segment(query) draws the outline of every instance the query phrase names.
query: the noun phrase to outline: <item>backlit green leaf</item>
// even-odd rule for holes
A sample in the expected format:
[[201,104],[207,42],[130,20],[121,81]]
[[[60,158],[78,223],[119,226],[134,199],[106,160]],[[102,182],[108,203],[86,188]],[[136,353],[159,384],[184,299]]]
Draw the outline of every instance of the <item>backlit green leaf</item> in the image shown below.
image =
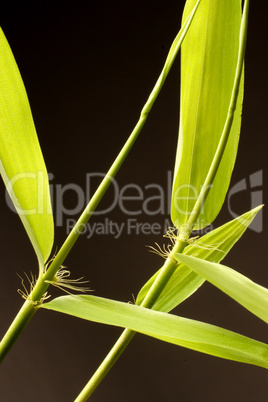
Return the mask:
[[204,261],[191,256],[186,256],[178,253],[174,255],[179,261],[186,265],[207,280],[231,297],[254,314],[268,323],[268,289],[265,288],[255,283],[245,276],[234,270],[226,266],[211,262]]
[[26,92],[17,66],[7,41],[1,29],[0,32],[0,171],[10,196],[26,230],[38,258],[40,270],[49,256],[53,242],[53,237],[54,233],[49,190],[47,172],[38,140]]
[[[171,216],[174,225],[179,228],[187,222],[206,178],[217,148],[226,120],[235,78],[238,57],[240,25],[241,21],[241,0],[226,1],[220,0],[203,0],[200,4],[195,17],[182,46],[181,53],[181,104],[179,137],[174,175]],[[232,127],[223,156],[214,180],[212,188],[204,204],[195,228],[200,229],[211,223],[217,215],[223,203],[229,184],[236,156],[240,129],[243,87],[243,79],[242,77]],[[194,0],[187,0],[182,21],[187,17],[194,4]]]
[[[201,259],[209,261],[220,262],[228,253],[233,246],[240,238],[252,221],[262,206],[259,206],[237,218],[208,233],[185,248],[183,254],[195,256]],[[180,264],[155,303],[153,307],[154,310],[166,312],[170,311],[196,291],[205,281],[204,277],[199,275],[184,264]],[[137,297],[136,304],[140,305],[151,287],[159,272],[150,278],[140,291]]]
[[127,328],[161,340],[215,356],[268,368],[268,345],[213,325],[164,313],[158,312],[127,303],[86,295],[77,295],[75,296],[62,296],[42,305],[42,308],[53,310],[70,315],[95,322]]

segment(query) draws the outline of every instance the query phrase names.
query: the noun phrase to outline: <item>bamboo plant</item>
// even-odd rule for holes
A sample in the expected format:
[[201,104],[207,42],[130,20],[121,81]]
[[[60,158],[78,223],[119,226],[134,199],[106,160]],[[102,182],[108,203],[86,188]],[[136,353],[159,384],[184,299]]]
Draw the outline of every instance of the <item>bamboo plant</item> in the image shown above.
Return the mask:
[[[234,269],[220,263],[243,234],[262,207],[261,205],[253,209],[200,237],[191,236],[193,231],[205,229],[215,220],[221,209],[228,190],[237,153],[241,124],[244,77],[244,64],[249,8],[249,0],[243,3],[239,0],[231,2],[216,0],[187,0],[185,6],[180,30],[170,48],[164,66],[131,134],[62,246],[55,253],[54,238],[54,226],[47,171],[37,136],[26,92],[16,63],[3,32],[0,39],[0,100],[1,104],[0,135],[1,144],[0,155],[1,162],[0,169],[6,188],[25,229],[37,258],[38,268],[35,273],[28,273],[19,292],[24,300],[23,305],[3,337],[0,346],[0,360],[4,359],[26,326],[34,316],[50,310],[98,323],[125,328],[112,349],[74,401],[86,401],[100,384],[137,332],[162,341],[218,357],[268,369],[268,345],[244,335],[204,322],[183,317],[169,312],[192,296],[207,280],[264,322],[268,323],[268,289],[254,282]],[[174,226],[165,233],[166,243],[163,248],[157,245],[150,248],[162,258],[163,265],[142,287],[136,296],[134,304],[89,294],[83,280],[74,279],[63,265],[66,258],[113,181],[139,135],[172,67],[180,49],[181,55],[180,121],[171,200],[171,219]],[[55,286],[68,293],[57,297],[50,297],[51,286]]]

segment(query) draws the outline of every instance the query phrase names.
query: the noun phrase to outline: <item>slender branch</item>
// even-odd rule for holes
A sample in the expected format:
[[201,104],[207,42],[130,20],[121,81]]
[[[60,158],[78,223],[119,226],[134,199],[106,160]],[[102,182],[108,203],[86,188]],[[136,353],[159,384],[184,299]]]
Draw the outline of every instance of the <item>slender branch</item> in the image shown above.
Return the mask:
[[0,344],[0,363],[13,345],[20,334],[32,317],[36,311],[36,305],[40,304],[50,284],[47,282],[52,280],[82,232],[85,226],[103,197],[138,137],[159,94],[174,62],[184,38],[189,28],[197,8],[201,0],[198,0],[195,7],[178,34],[172,44],[165,63],[161,73],[147,101],[142,110],[138,121],[131,134],[90,201],[62,246],[45,273],[41,272],[37,281],[31,293],[12,323],[5,335]]
[[[75,402],[85,402],[92,394],[111,369],[128,345],[136,333],[134,330],[125,329],[115,344],[89,381],[75,400]],[[141,304],[141,307],[152,308],[154,304],[179,264],[172,258],[172,254],[178,252],[182,252],[187,243],[178,240],[173,249],[169,258],[165,262],[152,286]]]
[[1,344],[0,351],[0,363],[4,359],[6,355],[9,351],[11,347],[15,342],[36,311],[36,309],[30,301],[26,300],[14,320],[12,324],[9,328],[2,340],[0,346]]
[[101,200],[121,166],[140,133],[155,102],[161,90],[173,64],[186,34],[189,28],[196,11],[201,0],[198,0],[195,7],[185,22],[172,44],[165,63],[161,73],[146,103],[143,108],[138,122],[134,128],[129,138],[114,162],[87,206],[55,258],[47,271],[43,280],[51,280],[68,254]]

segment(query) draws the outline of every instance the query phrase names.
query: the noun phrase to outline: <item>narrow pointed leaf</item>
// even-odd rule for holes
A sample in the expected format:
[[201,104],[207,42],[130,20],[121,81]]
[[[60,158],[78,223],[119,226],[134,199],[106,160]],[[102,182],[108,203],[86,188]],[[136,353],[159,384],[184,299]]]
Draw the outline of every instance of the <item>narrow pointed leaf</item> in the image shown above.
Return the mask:
[[179,261],[186,265],[207,280],[231,297],[258,317],[268,323],[268,289],[255,283],[245,276],[234,270],[226,266],[211,262],[201,260],[192,256],[188,256],[177,253],[175,256]]
[[[222,261],[223,259],[243,234],[254,218],[262,206],[259,206],[237,218],[208,233],[185,248],[183,254],[194,256],[204,260],[218,262]],[[155,303],[152,309],[159,311],[167,312],[171,310],[190,296],[204,283],[205,279],[192,270],[184,264],[180,264]],[[159,272],[150,278],[140,291],[137,297],[136,304],[140,305],[151,287]]]
[[138,306],[93,296],[81,295],[74,296],[62,296],[42,305],[43,308],[52,310],[95,322],[127,328],[161,340],[201,352],[220,357],[263,367],[268,368],[268,345],[224,329],[219,327],[169,314],[158,312]]
[[49,256],[53,242],[53,222],[46,166],[45,165],[36,132],[27,96],[21,76],[8,43],[1,29],[0,32],[0,172],[13,203],[20,217],[38,258],[41,267]]
[[[220,140],[227,116],[233,88],[238,58],[240,23],[241,25],[241,0],[235,0],[228,2],[220,0],[202,0],[181,49],[181,104],[179,136],[174,175],[171,215],[174,225],[179,228],[186,223],[192,211],[203,186]],[[243,79],[242,77],[233,122],[224,153],[210,191],[194,228],[200,229],[211,223],[217,215],[223,203],[229,184],[236,156],[240,129],[243,87]],[[194,0],[187,0],[183,17],[183,22],[193,6]]]

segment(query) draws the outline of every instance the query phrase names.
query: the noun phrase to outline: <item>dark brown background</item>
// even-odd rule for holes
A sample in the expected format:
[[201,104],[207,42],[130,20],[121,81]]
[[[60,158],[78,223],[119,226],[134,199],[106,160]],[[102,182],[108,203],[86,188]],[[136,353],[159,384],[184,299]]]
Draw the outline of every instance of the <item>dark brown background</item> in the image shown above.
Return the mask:
[[[48,171],[54,174],[53,185],[75,183],[84,188],[86,172],[106,172],[137,121],[140,111],[160,72],[170,45],[178,30],[184,1],[96,1],[56,2],[38,0],[34,2],[9,2],[8,6],[0,7],[0,22],[13,50],[26,86]],[[116,401],[121,402],[225,401],[264,402],[268,396],[267,372],[263,369],[219,359],[138,335],[92,398],[96,402]],[[72,401],[116,340],[122,330],[84,321],[47,311],[41,311],[33,319],[2,365],[0,371],[0,399],[5,402],[48,401],[63,402]],[[74,277],[87,276],[96,295],[130,302],[145,281],[161,266],[161,260],[146,250],[145,245],[163,241],[161,236],[127,235],[116,240],[111,236],[98,236],[88,240],[83,236],[65,261]],[[267,41],[266,11],[256,2],[252,2],[251,6],[246,66],[246,80],[243,122],[238,157],[231,186],[258,171],[266,169],[267,71],[266,45]],[[179,64],[176,63],[140,137],[117,178],[120,187],[132,182],[142,187],[153,182],[166,187],[167,172],[173,169],[177,139],[179,100]],[[16,291],[20,286],[18,275],[37,271],[34,253],[19,220],[5,205],[3,184],[1,190],[1,219],[0,288],[1,334],[5,331],[23,302]],[[265,325],[209,284],[205,284],[198,292],[176,309],[177,314],[215,324],[267,342],[267,329]],[[224,262],[267,287],[267,223],[263,222],[264,230],[259,234],[250,229]],[[249,190],[233,198],[233,209],[238,213],[246,212],[251,207]],[[136,217],[142,222],[163,222],[168,216],[167,205],[165,214],[152,217],[143,215]],[[54,250],[60,247],[66,235],[65,227],[56,227]],[[107,217],[121,223],[127,218],[117,206]],[[232,219],[225,204],[215,226]],[[70,192],[66,205],[70,208],[77,202]],[[109,205],[113,196],[108,194],[102,205]],[[264,202],[266,174],[264,170],[262,191]],[[92,217],[92,222],[103,221],[103,217]],[[53,295],[62,294],[52,289]]]

